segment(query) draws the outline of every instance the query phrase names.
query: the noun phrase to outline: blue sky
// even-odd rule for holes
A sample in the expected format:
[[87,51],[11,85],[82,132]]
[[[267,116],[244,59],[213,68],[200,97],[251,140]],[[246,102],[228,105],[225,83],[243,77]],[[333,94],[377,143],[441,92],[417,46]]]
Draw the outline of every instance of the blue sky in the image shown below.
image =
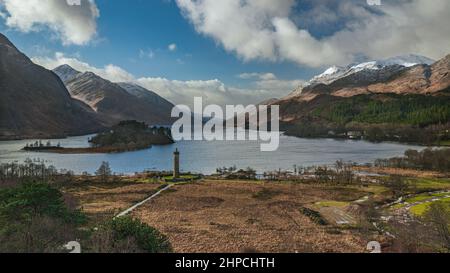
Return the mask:
[[[163,77],[175,80],[198,80],[219,79],[228,84],[239,86],[247,86],[251,83],[247,80],[240,79],[238,75],[244,73],[274,73],[281,79],[308,79],[321,70],[304,67],[290,61],[272,62],[256,60],[246,62],[234,54],[226,51],[212,39],[196,32],[192,24],[183,17],[175,2],[164,0],[145,1],[139,0],[124,1],[118,0],[97,0],[96,3],[101,14],[98,20],[98,34],[94,43],[84,46],[73,45],[65,46],[57,39],[52,39],[52,31],[45,30],[38,32],[23,33],[16,30],[7,28],[4,21],[1,22],[1,32],[6,34],[19,48],[31,57],[53,54],[55,52],[62,52],[70,56],[76,56],[92,65],[99,67],[112,63],[121,67],[138,77],[150,76],[157,77]],[[174,43],[178,46],[175,52],[169,51],[168,46]],[[154,57],[149,57],[151,51]]]
[[[209,103],[257,103],[268,98],[285,96],[304,82],[332,65],[345,65],[356,61],[380,59],[410,53],[438,59],[450,53],[450,0],[434,0],[432,6],[428,0],[400,0],[382,1],[382,6],[369,6],[365,0],[195,0],[81,0],[81,6],[71,7],[63,0],[0,0],[0,31],[5,34],[25,53],[37,63],[51,69],[63,63],[67,63],[82,71],[92,71],[112,81],[132,81],[156,92],[174,102],[189,104],[193,96],[203,96]],[[170,50],[171,43],[177,46]]]

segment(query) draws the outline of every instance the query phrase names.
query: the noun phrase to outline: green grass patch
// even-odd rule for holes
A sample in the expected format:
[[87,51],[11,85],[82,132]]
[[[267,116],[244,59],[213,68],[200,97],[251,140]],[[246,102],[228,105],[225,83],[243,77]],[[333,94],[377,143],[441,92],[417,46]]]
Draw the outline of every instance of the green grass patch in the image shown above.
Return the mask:
[[437,190],[450,189],[450,179],[448,178],[413,178],[408,180],[414,184],[419,190],[422,189]]
[[395,210],[403,208],[407,206],[407,204],[405,203],[400,203],[395,205],[391,207],[390,208],[390,209]]
[[441,146],[450,147],[450,140],[445,140],[443,141],[438,141],[436,144],[436,145]]
[[385,186],[371,185],[370,186],[364,189],[366,191],[375,195],[383,195],[387,192],[389,191]]
[[173,176],[167,176],[163,177],[163,180],[167,182],[177,182],[188,181],[199,180],[200,178],[199,176],[195,175],[182,175],[178,178],[176,179],[175,180]]
[[[428,202],[430,203],[426,203],[415,206],[410,209],[410,211],[413,215],[418,216],[423,216],[425,213],[429,208],[433,202]],[[439,202],[443,203],[446,207],[449,212],[450,210],[450,198],[447,198],[436,201]]]
[[404,201],[411,204],[413,203],[420,202],[421,202],[429,200],[436,198],[444,197],[448,195],[450,195],[450,193],[446,192],[447,193],[438,193],[432,194],[426,193],[418,195],[408,199]]

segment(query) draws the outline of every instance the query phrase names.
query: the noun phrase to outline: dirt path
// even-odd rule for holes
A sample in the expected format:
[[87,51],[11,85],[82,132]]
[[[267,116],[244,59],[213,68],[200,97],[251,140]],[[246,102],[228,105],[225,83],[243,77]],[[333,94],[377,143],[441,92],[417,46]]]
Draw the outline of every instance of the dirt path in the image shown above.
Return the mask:
[[143,205],[151,200],[155,198],[165,191],[169,189],[174,185],[170,184],[168,185],[154,194],[148,198],[138,203],[124,211],[120,213],[116,216],[114,217],[117,218],[122,217],[127,215],[139,207]]

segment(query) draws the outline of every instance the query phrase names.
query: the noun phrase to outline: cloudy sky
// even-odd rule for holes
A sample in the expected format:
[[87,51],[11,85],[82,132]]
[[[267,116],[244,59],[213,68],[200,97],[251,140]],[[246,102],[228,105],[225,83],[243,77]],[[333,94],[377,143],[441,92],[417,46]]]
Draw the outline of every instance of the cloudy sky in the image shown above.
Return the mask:
[[67,5],[72,0],[0,0],[0,32],[8,36],[16,45],[36,62],[51,69],[58,65],[66,63],[81,71],[92,71],[112,81],[133,81],[153,90],[177,104],[192,104],[194,96],[203,96],[207,102],[220,104],[255,103],[273,97],[282,97],[305,81],[332,65],[340,65],[413,53],[439,59],[450,52],[450,0],[381,0],[382,6],[369,6],[366,0],[177,0],[81,0],[81,6]]

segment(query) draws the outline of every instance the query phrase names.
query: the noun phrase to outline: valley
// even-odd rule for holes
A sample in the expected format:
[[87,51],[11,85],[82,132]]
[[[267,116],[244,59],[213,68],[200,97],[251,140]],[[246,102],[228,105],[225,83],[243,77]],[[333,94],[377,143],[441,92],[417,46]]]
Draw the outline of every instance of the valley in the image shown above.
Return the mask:
[[[52,174],[48,176],[49,185],[62,192],[66,205],[72,210],[77,209],[86,217],[79,230],[91,230],[88,234],[78,235],[86,252],[145,251],[133,245],[118,249],[122,243],[108,244],[108,233],[103,233],[103,226],[120,213],[170,185],[171,187],[118,221],[133,219],[158,230],[172,251],[180,253],[367,253],[366,243],[374,240],[381,243],[382,251],[390,253],[417,252],[434,252],[446,247],[445,242],[435,231],[421,222],[431,216],[431,208],[445,203],[450,193],[450,183],[447,173],[436,173],[426,178],[417,178],[410,176],[401,169],[391,169],[391,175],[373,173],[362,176],[363,183],[359,180],[344,180],[336,181],[328,180],[323,176],[295,176],[273,180],[258,180],[224,179],[215,175],[205,176],[197,181],[167,184],[156,171],[126,176],[109,174],[105,177],[89,175]],[[6,180],[1,176],[0,196],[6,194],[5,181],[13,182],[12,176]],[[410,185],[393,186],[399,174]],[[6,211],[0,209],[1,215],[6,216]]]
[[[373,61],[331,67],[298,87],[286,97],[266,100],[263,104],[279,106],[281,128],[271,133],[280,140],[278,149],[269,153],[260,151],[261,141],[183,140],[175,142],[169,128],[176,120],[170,116],[176,104],[140,85],[136,79],[124,82],[105,76],[104,71],[96,69],[97,74],[70,59],[80,71],[67,64],[60,64],[50,70],[35,63],[18,49],[6,36],[0,34],[0,222],[0,252],[63,252],[61,244],[78,239],[87,253],[330,253],[367,253],[367,242],[379,241],[383,252],[449,252],[449,202],[450,190],[448,145],[450,141],[450,55],[436,61],[425,57],[411,54]],[[169,81],[163,78],[146,78],[164,89],[175,82],[180,99],[193,88],[210,88],[202,81]],[[276,85],[275,74],[244,74],[240,78],[255,78]],[[207,84],[220,84],[220,92],[228,95],[236,91],[213,80]],[[174,150],[182,157],[174,163]],[[117,216],[131,207],[130,214]],[[168,51],[175,53],[177,47],[172,45]],[[169,171],[181,165],[181,170]],[[21,235],[32,234],[30,238]]]

